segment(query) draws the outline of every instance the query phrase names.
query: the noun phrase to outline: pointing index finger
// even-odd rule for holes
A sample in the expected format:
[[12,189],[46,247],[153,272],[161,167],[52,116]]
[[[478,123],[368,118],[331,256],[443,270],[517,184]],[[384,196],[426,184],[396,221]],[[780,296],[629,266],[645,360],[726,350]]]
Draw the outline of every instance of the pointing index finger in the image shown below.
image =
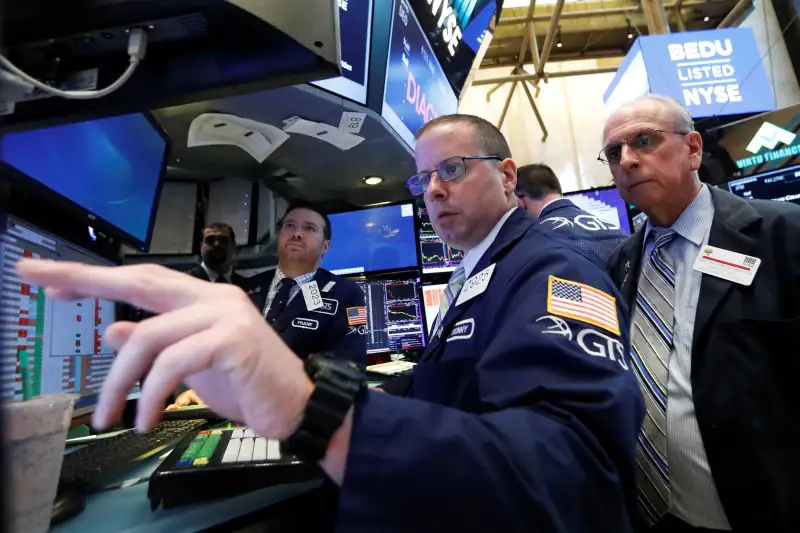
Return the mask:
[[227,288],[226,286],[216,286],[184,274],[154,264],[113,267],[93,266],[80,263],[23,259],[17,265],[17,272],[32,283],[57,290],[61,294],[66,294],[74,298],[94,298],[125,302],[152,312],[161,313],[187,306]]

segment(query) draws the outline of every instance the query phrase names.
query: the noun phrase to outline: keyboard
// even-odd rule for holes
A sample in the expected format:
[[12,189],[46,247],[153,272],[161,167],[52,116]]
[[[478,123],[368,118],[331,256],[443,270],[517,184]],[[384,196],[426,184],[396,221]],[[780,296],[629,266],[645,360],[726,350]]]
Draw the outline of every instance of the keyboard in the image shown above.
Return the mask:
[[369,372],[394,377],[407,375],[411,374],[416,363],[406,361],[398,360],[366,367],[367,372]]
[[89,444],[68,453],[64,456],[59,483],[66,485],[84,487],[88,490],[96,490],[129,470],[133,462],[162,449],[178,441],[189,433],[194,433],[208,424],[205,420],[181,420],[162,422],[148,433],[137,433],[132,430],[121,432],[110,437],[102,437]]
[[212,411],[207,405],[203,404],[192,405],[169,410],[163,410],[162,419],[166,421],[177,420],[185,420],[202,419],[210,421],[218,420],[219,421],[226,420]]
[[223,497],[229,497],[274,485],[307,481],[323,478],[320,469],[314,464],[307,464],[284,452],[279,441],[259,437],[249,428],[225,428],[227,429],[204,430],[184,438],[151,476],[147,494],[153,510],[162,506],[168,508]]

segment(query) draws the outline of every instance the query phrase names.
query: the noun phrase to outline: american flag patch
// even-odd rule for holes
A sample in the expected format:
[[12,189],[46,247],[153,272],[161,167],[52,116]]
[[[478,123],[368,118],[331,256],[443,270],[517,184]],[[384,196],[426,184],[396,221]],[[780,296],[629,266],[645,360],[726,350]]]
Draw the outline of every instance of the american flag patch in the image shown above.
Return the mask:
[[601,291],[587,285],[558,278],[551,275],[549,279],[547,306],[548,313],[565,317],[595,325],[615,334],[620,335],[620,329],[615,302],[615,298]]
[[366,307],[350,307],[346,309],[347,318],[349,326],[363,325],[367,324],[367,314]]

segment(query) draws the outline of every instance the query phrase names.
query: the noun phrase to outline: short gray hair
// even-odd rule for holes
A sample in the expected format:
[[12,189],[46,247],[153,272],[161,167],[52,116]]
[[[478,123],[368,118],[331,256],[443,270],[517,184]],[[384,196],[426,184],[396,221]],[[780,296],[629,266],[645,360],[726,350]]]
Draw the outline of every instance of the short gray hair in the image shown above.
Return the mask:
[[647,94],[637,98],[622,107],[626,107],[641,102],[656,102],[669,109],[674,121],[675,130],[679,132],[688,132],[695,131],[694,122],[689,112],[680,102],[673,98],[667,96],[656,94]]

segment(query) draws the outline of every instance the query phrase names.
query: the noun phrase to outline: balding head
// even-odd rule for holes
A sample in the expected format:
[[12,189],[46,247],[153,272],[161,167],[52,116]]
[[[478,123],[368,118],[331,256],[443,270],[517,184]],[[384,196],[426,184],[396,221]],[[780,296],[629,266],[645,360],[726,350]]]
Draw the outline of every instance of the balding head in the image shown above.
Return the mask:
[[630,102],[613,113],[606,122],[603,137],[604,148],[601,157],[608,161],[614,181],[625,200],[645,211],[654,223],[667,226],[673,223],[700,190],[700,185],[696,171],[700,166],[702,155],[702,138],[693,128],[691,116],[677,101],[662,96],[650,95]]

